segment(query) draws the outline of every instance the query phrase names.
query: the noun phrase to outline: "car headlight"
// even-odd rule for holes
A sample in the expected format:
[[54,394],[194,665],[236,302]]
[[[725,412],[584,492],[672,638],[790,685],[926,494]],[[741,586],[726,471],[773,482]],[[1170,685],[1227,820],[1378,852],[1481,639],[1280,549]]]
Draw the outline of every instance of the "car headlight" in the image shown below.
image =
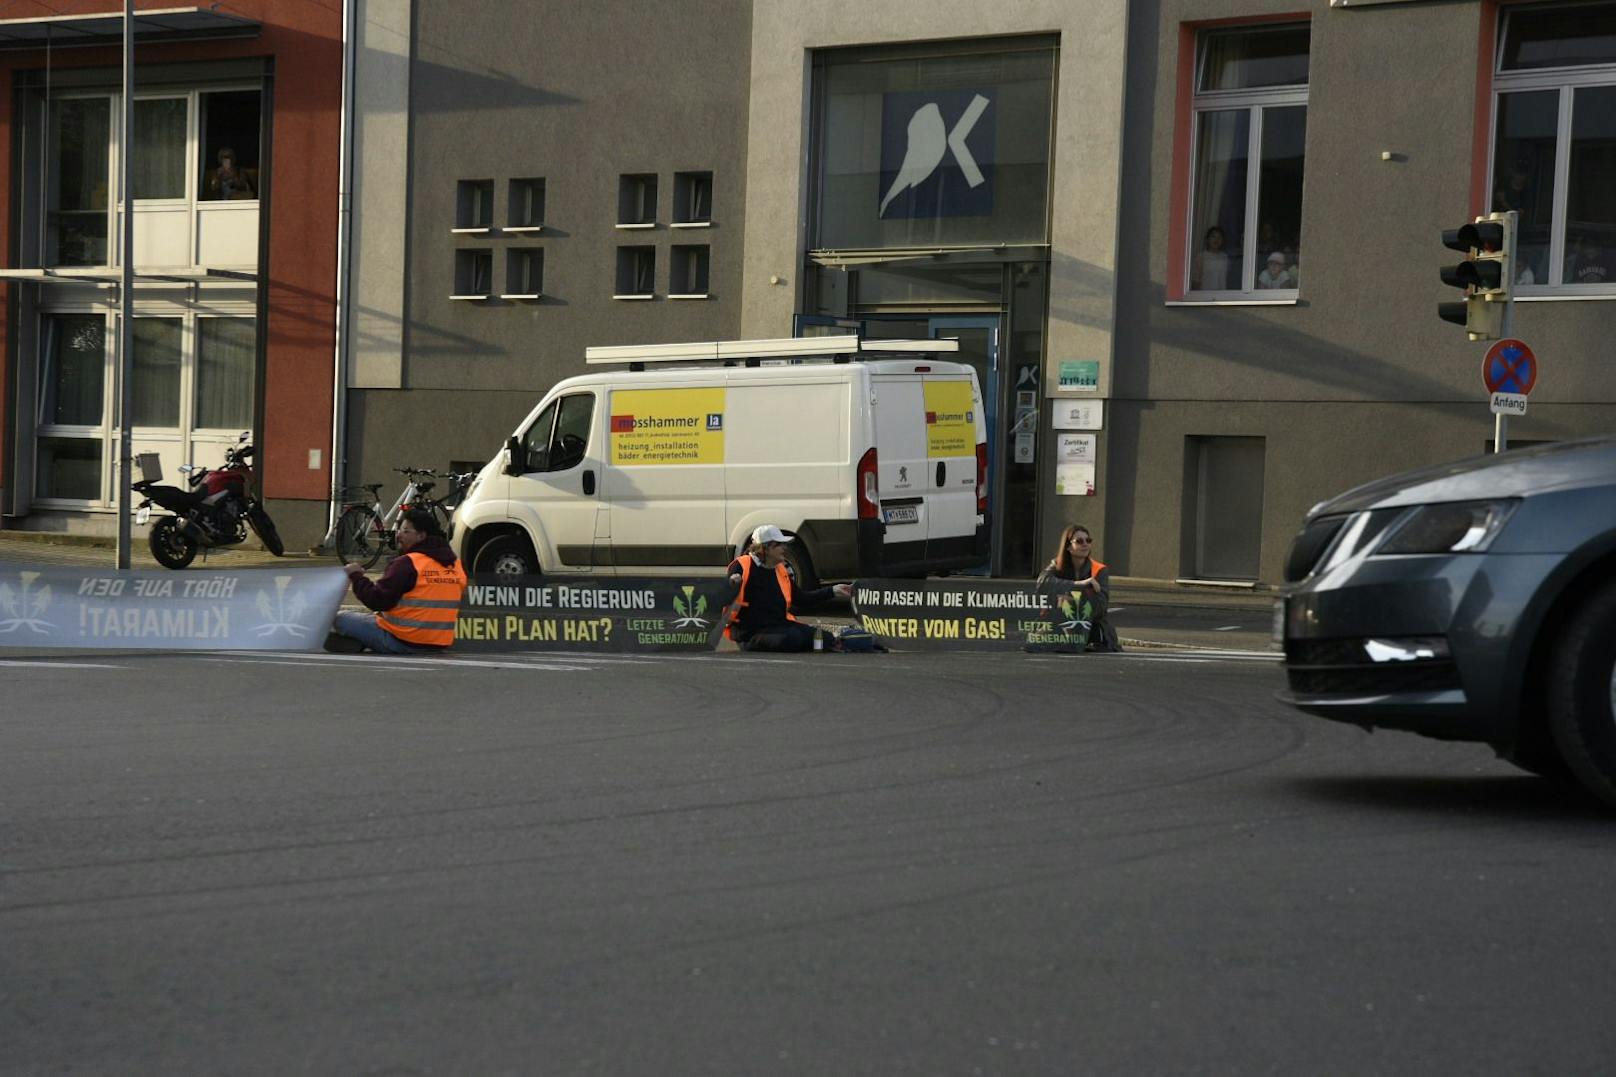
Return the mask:
[[1375,555],[1481,552],[1489,547],[1520,502],[1513,500],[1497,500],[1430,504],[1414,509],[1395,527],[1376,551]]

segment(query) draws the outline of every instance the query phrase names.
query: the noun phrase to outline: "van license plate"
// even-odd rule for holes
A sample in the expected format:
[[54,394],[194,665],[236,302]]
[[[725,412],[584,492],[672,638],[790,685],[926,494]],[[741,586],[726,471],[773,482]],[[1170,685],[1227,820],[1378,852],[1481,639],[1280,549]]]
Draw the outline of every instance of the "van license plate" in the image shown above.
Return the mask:
[[905,524],[918,522],[918,507],[913,505],[890,506],[884,509],[884,519],[887,524]]
[[134,518],[136,524],[144,525],[148,522],[151,516],[151,511],[150,507],[142,507],[136,511]]

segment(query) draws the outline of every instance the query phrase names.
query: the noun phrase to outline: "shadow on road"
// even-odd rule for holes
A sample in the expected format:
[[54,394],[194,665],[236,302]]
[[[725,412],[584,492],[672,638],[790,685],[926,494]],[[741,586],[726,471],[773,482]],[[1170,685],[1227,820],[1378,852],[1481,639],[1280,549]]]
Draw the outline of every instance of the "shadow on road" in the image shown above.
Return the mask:
[[1500,820],[1555,819],[1596,823],[1608,829],[1616,814],[1580,789],[1525,773],[1517,775],[1461,776],[1356,776],[1295,778],[1284,783],[1296,794],[1331,804],[1400,812],[1414,812],[1482,816]]

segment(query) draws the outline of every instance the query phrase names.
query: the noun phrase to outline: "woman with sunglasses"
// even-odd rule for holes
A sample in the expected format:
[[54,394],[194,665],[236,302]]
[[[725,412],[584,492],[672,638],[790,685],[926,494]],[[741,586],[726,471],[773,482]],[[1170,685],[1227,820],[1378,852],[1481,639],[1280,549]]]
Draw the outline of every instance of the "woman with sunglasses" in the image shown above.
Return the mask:
[[1086,526],[1078,524],[1066,527],[1061,533],[1059,546],[1055,556],[1038,578],[1035,588],[1039,593],[1088,602],[1092,608],[1090,637],[1088,649],[1094,651],[1122,651],[1117,635],[1106,616],[1109,602],[1109,572],[1107,566],[1092,555],[1093,536]]

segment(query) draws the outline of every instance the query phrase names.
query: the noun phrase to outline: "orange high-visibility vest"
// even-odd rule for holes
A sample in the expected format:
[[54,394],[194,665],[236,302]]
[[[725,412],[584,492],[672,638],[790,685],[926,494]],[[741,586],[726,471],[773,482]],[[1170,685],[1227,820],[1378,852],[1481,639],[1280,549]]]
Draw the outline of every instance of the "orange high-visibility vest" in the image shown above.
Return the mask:
[[409,557],[416,570],[417,582],[392,609],[378,613],[378,624],[401,641],[418,646],[448,647],[454,642],[456,615],[468,580],[459,560],[446,567],[425,554],[410,552]]
[[[739,559],[742,579],[739,592],[735,600],[731,605],[729,620],[725,630],[726,638],[733,639],[733,628],[738,622],[741,609],[749,604],[746,598],[746,591],[754,558],[749,554],[743,554]],[[786,565],[783,561],[774,568],[785,603],[787,620],[794,621],[798,620],[791,611],[792,597],[791,577]]]

